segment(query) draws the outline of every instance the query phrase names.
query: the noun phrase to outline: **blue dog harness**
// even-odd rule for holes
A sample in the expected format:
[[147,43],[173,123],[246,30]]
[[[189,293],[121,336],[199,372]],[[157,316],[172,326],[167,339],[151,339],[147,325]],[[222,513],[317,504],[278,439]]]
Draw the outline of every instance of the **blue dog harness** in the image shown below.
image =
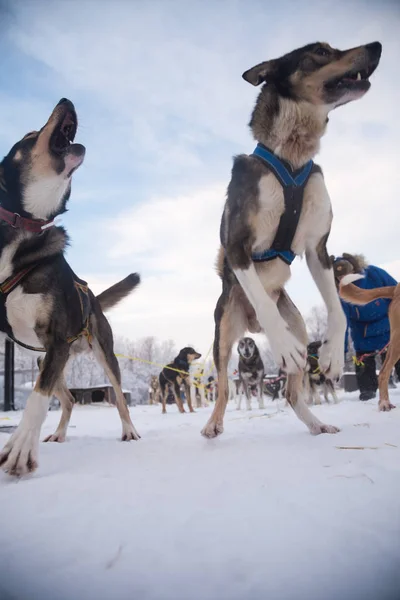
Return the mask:
[[291,247],[297,228],[301,212],[303,201],[304,189],[311,174],[316,171],[320,171],[319,167],[315,166],[312,160],[308,161],[304,166],[297,170],[293,170],[289,163],[279,158],[267,148],[259,142],[252,155],[264,162],[274,174],[282,186],[284,194],[284,198],[285,208],[280,220],[276,234],[270,248],[260,252],[252,253],[252,260],[255,262],[265,262],[280,257],[286,264],[291,265],[296,256]]

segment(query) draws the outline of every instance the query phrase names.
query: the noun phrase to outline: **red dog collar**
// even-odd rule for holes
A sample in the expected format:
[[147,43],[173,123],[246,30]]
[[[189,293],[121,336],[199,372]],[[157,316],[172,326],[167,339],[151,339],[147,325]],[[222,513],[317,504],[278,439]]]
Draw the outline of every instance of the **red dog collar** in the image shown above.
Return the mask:
[[0,220],[2,220],[9,224],[12,228],[21,229],[34,233],[41,233],[48,228],[54,225],[54,221],[49,221],[38,219],[37,220],[21,217],[18,213],[14,213],[7,210],[0,206]]

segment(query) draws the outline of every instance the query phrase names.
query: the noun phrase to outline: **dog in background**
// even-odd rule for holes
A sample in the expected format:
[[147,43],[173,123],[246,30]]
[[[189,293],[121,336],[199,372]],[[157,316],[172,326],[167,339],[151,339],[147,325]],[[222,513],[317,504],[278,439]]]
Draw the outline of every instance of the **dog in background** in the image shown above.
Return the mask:
[[357,305],[364,305],[370,302],[383,298],[391,299],[388,314],[390,326],[390,343],[387,352],[386,357],[378,376],[379,394],[379,401],[378,405],[380,411],[389,411],[396,407],[390,402],[389,395],[389,382],[391,374],[395,365],[400,358],[400,285],[384,287],[372,289],[363,289],[353,284],[364,276],[359,274],[348,274],[341,279],[339,287],[339,293],[342,299]]
[[14,145],[0,164],[0,330],[23,347],[45,352],[44,359],[40,361],[40,371],[34,389],[28,397],[22,420],[0,453],[0,466],[11,475],[20,476],[37,469],[40,432],[48,411],[50,399],[54,394],[61,403],[62,413],[58,428],[44,441],[61,442],[65,439],[74,401],[65,381],[64,372],[69,358],[76,353],[91,350],[111,381],[116,397],[116,403],[122,423],[122,441],[138,440],[139,436],[132,422],[121,386],[121,376],[118,362],[114,353],[112,331],[104,313],[133,291],[141,281],[137,274],[132,274],[95,297],[85,282],[75,275],[65,258],[68,238],[65,228],[54,225],[54,218],[64,212],[71,193],[72,175],[84,161],[85,147],[74,142],[78,126],[77,113],[72,102],[64,98],[55,107],[46,123],[39,130],[30,132]]
[[185,411],[181,397],[181,393],[180,389],[182,384],[184,385],[186,399],[190,412],[194,412],[190,390],[190,382],[189,371],[191,363],[201,357],[201,354],[197,352],[191,347],[184,347],[175,358],[173,362],[164,367],[159,376],[162,404],[162,413],[166,414],[166,401],[168,393],[168,384],[170,384],[179,412],[184,413]]
[[328,395],[331,395],[336,404],[338,400],[332,380],[326,377],[320,370],[318,352],[322,344],[322,341],[313,341],[307,345],[307,365],[305,375],[305,389],[309,389],[309,404],[321,404],[321,402],[319,390],[322,389],[326,402],[329,402]]
[[246,404],[247,410],[251,410],[251,399],[252,395],[256,395],[260,409],[264,408],[263,394],[264,374],[264,366],[257,346],[252,338],[244,337],[239,341],[238,346],[239,359],[238,368],[241,385],[241,389],[238,400],[237,409],[240,410],[242,397],[244,392],[246,399]]
[[191,391],[193,388],[193,394],[192,403],[194,399],[194,402],[197,409],[203,407],[208,406],[208,402],[206,398],[205,391],[205,387],[202,381],[204,374],[204,369],[200,369],[194,374],[193,379],[193,384],[191,387]]
[[344,363],[343,351],[346,323],[336,288],[332,265],[326,248],[332,221],[332,208],[321,169],[312,160],[319,150],[320,140],[325,133],[329,114],[333,109],[362,97],[370,87],[369,78],[379,64],[382,46],[377,42],[342,51],[320,42],[306,45],[279,58],[260,63],[245,72],[242,77],[253,86],[263,85],[250,120],[251,131],[258,144],[252,154],[235,157],[220,229],[221,246],[216,266],[222,281],[222,292],[215,309],[214,362],[217,370],[219,393],[213,412],[202,431],[203,436],[211,438],[223,433],[223,421],[228,399],[228,385],[227,370],[234,342],[247,330],[253,333],[264,332],[268,338],[276,364],[288,373],[286,397],[290,405],[312,434],[336,433],[339,428],[319,422],[306,405],[303,384],[306,361],[307,331],[302,317],[284,289],[290,275],[290,265],[296,256],[305,255],[308,267],[326,305],[328,314],[327,336],[320,354],[321,371],[334,380],[341,375]]
[[152,375],[151,377],[149,389],[149,397],[148,401],[149,405],[158,404],[160,400],[160,395],[161,391],[160,388],[159,377],[156,375]]

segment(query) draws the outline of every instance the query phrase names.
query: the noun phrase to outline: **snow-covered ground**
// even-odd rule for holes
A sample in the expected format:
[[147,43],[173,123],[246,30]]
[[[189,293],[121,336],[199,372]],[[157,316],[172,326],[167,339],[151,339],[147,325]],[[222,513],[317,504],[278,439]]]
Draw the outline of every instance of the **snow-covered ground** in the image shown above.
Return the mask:
[[[226,415],[224,436],[208,441],[199,435],[211,409],[199,409],[196,414],[178,415],[175,405],[163,416],[159,407],[137,407],[130,410],[142,440],[128,444],[119,442],[120,425],[116,409],[109,407],[75,407],[66,444],[41,444],[40,471],[25,480],[16,481],[0,475],[0,599],[5,600],[238,600],[387,600],[400,598],[400,390],[390,393],[398,408],[388,413],[378,413],[376,400],[361,404],[355,394],[344,395],[342,403],[312,408],[320,418],[343,428],[339,434],[312,437],[289,409],[277,412],[277,403],[268,402],[266,410],[237,411],[231,402]],[[41,437],[54,429],[60,413],[56,410],[49,413]],[[0,426],[17,422],[21,414],[1,414]],[[342,449],[338,446],[357,446],[365,449]],[[0,433],[1,446],[9,435]]]

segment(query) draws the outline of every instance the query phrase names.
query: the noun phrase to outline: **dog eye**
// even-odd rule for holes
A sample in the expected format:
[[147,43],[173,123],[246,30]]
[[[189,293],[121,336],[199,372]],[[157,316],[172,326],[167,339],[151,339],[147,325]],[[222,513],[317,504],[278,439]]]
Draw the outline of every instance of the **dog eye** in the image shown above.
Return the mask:
[[323,47],[319,47],[313,52],[316,54],[322,56],[327,56],[329,55],[329,51],[325,48]]

